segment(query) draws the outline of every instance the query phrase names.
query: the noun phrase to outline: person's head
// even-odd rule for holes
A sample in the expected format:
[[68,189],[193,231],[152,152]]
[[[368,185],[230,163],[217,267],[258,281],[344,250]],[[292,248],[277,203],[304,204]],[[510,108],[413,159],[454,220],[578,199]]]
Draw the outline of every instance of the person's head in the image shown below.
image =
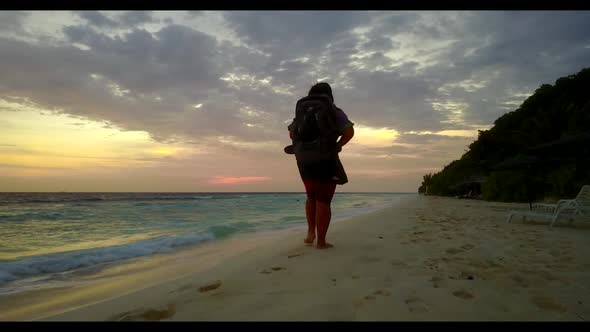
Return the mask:
[[332,90],[329,84],[325,82],[318,82],[310,88],[308,95],[308,96],[315,95],[319,95],[323,94],[329,96],[332,102],[334,102],[334,98],[332,92]]

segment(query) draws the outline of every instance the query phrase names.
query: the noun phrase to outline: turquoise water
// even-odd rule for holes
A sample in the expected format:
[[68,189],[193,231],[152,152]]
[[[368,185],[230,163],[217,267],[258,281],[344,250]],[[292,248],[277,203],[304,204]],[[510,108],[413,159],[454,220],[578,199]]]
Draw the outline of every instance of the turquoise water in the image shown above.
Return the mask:
[[[208,241],[213,241],[244,233],[287,228],[305,224],[304,202],[305,194],[291,193],[0,193],[0,295],[3,287],[24,279],[48,280],[62,273],[156,254],[172,252]],[[334,222],[356,215],[367,213],[390,205],[402,197],[415,194],[383,193],[336,193],[332,204]]]

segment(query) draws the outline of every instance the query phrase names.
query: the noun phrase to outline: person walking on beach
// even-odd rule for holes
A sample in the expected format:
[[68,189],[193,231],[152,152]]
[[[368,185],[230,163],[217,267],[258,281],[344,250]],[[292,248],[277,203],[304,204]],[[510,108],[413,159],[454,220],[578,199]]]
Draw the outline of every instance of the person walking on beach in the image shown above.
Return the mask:
[[299,100],[296,105],[296,113],[293,122],[288,126],[289,134],[293,144],[285,148],[286,153],[295,154],[300,175],[305,187],[307,198],[305,208],[308,227],[308,234],[303,243],[312,245],[317,236],[317,248],[322,250],[334,246],[326,241],[326,236],[331,218],[331,203],[337,184],[343,185],[348,182],[347,177],[338,154],[354,135],[354,125],[343,111],[335,105],[331,87],[328,83],[320,82],[312,86],[307,96]]

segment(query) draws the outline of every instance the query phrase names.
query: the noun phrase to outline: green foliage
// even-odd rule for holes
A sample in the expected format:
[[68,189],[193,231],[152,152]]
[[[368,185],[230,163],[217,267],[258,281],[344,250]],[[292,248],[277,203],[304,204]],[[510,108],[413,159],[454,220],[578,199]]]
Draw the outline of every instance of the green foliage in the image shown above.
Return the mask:
[[569,165],[562,167],[558,168],[552,171],[547,174],[547,184],[546,191],[548,195],[555,197],[566,197],[571,195],[571,189],[573,186],[575,178],[575,173],[576,169],[575,165]]
[[525,184],[525,175],[523,171],[502,171],[498,172],[493,172],[482,185],[482,194],[484,199],[487,200],[507,202],[518,201],[527,201],[528,197],[527,188]]
[[[590,167],[586,158],[567,165],[562,165],[536,170],[532,173],[521,170],[493,172],[492,166],[523,153],[528,148],[556,140],[565,136],[588,132],[590,125],[590,94],[588,90],[590,83],[590,68],[586,68],[576,74],[557,79],[555,85],[543,84],[515,110],[499,117],[491,129],[479,132],[477,140],[470,144],[467,152],[458,160],[452,162],[437,173],[425,175],[418,192],[424,192],[427,186],[429,194],[448,196],[459,195],[457,184],[472,175],[483,175],[489,177],[482,185],[482,195],[485,200],[525,202],[531,199],[541,199],[544,194],[554,197],[568,197],[575,196],[583,184],[590,184]],[[576,150],[572,149],[570,157],[575,158]]]
[[432,182],[432,174],[430,173],[423,175],[423,181],[421,185],[418,190],[419,193],[424,193],[428,194],[429,193]]

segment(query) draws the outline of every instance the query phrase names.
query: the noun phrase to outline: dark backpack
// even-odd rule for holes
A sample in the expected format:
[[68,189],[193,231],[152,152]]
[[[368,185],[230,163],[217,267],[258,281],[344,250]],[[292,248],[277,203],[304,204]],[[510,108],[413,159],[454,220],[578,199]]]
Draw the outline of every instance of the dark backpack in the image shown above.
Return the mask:
[[309,164],[327,160],[332,160],[336,158],[338,154],[336,142],[339,134],[336,124],[335,108],[330,98],[325,95],[313,95],[302,98],[297,102],[295,116],[292,129],[294,135],[293,141],[295,156],[298,162],[304,164]]

